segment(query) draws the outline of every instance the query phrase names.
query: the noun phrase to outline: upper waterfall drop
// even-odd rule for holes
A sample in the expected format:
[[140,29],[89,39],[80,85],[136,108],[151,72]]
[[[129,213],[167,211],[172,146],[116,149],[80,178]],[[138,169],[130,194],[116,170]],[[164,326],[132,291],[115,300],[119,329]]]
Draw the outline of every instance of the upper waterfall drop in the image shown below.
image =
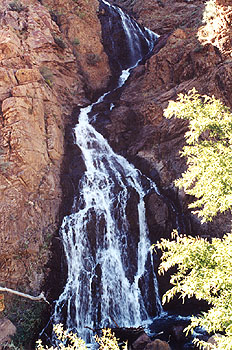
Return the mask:
[[100,5],[99,10],[99,18],[103,29],[102,33],[103,39],[103,44],[106,52],[109,58],[110,65],[113,72],[120,72],[124,69],[135,66],[138,62],[147,58],[152,52],[159,35],[146,28],[141,26],[130,16],[122,11],[122,9],[118,6],[109,4],[106,0],[99,0]]
[[[52,319],[53,323],[66,323],[66,327],[76,332],[88,342],[90,341],[90,332],[85,327],[96,328],[110,326],[114,320],[121,326],[129,327],[143,324],[162,312],[162,308],[158,293],[158,288],[153,266],[153,259],[150,249],[151,244],[146,219],[144,198],[148,191],[155,188],[155,184],[146,178],[146,190],[143,185],[143,175],[122,156],[115,154],[103,136],[95,130],[91,123],[90,113],[97,104],[101,103],[110,92],[107,92],[91,105],[81,109],[78,123],[74,129],[76,143],[81,150],[86,169],[79,183],[79,195],[73,201],[72,213],[64,218],[60,231],[63,242],[67,265],[67,282],[62,293],[56,303]],[[122,11],[119,7],[111,5],[104,0],[100,0],[101,6],[105,7],[114,20],[116,15],[123,29],[126,48],[130,54],[127,59],[118,60],[121,72],[116,89],[120,88],[129,77],[131,68],[135,66],[147,55],[152,51],[158,36],[146,29],[142,29],[137,23]],[[128,212],[133,208],[133,223],[128,218]],[[115,51],[117,46],[112,37],[112,46]],[[113,26],[113,20],[107,19]]]

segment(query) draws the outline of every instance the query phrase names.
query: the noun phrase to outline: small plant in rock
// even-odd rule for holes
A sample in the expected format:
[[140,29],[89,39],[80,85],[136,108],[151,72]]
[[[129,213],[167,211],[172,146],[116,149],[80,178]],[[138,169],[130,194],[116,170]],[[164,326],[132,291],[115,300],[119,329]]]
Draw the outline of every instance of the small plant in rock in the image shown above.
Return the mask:
[[15,0],[9,3],[9,8],[13,11],[15,11],[19,13],[24,10],[25,10],[25,6],[20,3],[19,1]]
[[84,18],[86,15],[82,10],[81,6],[78,5],[75,10],[76,15],[80,18],[83,19],[84,19]]
[[39,70],[45,81],[50,87],[52,87],[53,81],[53,74],[51,70],[47,66],[43,66],[39,68]]
[[5,153],[3,149],[0,149],[0,172],[1,172],[5,173],[10,166],[11,164],[11,162],[5,161]]
[[53,38],[55,43],[62,49],[65,49],[66,47],[66,45],[64,41],[61,36],[59,36],[55,34],[53,34]]
[[79,18],[84,19],[86,15],[84,12],[78,12],[77,15],[78,13],[78,17],[81,17]]
[[96,66],[100,61],[101,60],[98,54],[92,53],[88,53],[86,57],[87,64],[91,66]]
[[78,38],[77,37],[73,39],[72,44],[77,46],[80,45],[80,42]]

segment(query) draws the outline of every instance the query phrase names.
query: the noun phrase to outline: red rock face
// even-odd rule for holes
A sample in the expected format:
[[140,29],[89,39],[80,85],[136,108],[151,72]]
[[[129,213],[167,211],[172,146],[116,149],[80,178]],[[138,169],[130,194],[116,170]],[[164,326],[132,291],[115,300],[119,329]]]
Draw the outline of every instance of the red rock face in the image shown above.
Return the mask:
[[74,107],[78,105],[86,104],[86,92],[90,98],[97,90],[105,89],[108,83],[110,73],[107,59],[101,43],[101,29],[97,16],[98,1],[85,2],[63,1],[43,1],[43,7],[38,0],[20,2],[2,1],[0,7],[1,14],[0,25],[0,101],[1,105],[0,122],[0,192],[0,285],[36,292],[40,290],[47,270],[45,266],[49,257],[49,248],[51,239],[58,227],[60,221],[59,212],[62,199],[62,193],[60,181],[61,167],[64,160],[64,127],[71,122],[70,116]]
[[[134,16],[142,23],[161,34],[168,32],[172,35],[168,37],[166,45],[147,62],[143,68],[138,68],[130,80],[120,99],[121,107],[113,109],[112,124],[107,127],[113,147],[126,149],[129,156],[146,160],[152,169],[156,170],[161,180],[161,186],[165,189],[173,189],[179,199],[184,214],[188,214],[187,205],[189,200],[182,191],[178,191],[174,184],[174,180],[180,177],[182,172],[186,169],[185,160],[178,155],[185,142],[184,134],[187,130],[187,124],[179,120],[166,120],[163,116],[163,111],[167,106],[169,100],[175,100],[179,93],[185,93],[194,87],[202,94],[214,95],[230,107],[232,107],[231,83],[232,65],[230,58],[231,52],[231,19],[232,11],[229,2],[217,1],[212,13],[205,15],[205,4],[201,1],[140,1],[131,2],[118,0],[119,4],[134,12]],[[216,219],[214,225],[210,224],[203,226],[199,226],[199,219],[192,216],[191,223],[194,232],[211,230],[211,234],[218,234],[218,223],[226,233],[230,228],[230,219]],[[127,136],[128,132],[132,134],[133,142]],[[124,108],[124,119],[122,124],[122,108]],[[131,120],[132,116],[135,122],[133,126]],[[203,17],[207,20],[204,24]],[[123,145],[122,140],[126,140]]]
[[229,0],[226,1],[222,0],[215,0],[215,7],[214,12],[211,10],[213,12],[212,17],[208,16],[209,17],[205,26],[199,29],[199,38],[202,43],[209,42],[218,48],[220,52],[227,56],[231,57],[232,51],[231,47],[232,33],[231,25],[232,21],[232,2]]
[[[98,1],[42,0],[43,6],[38,0],[24,0],[21,7],[10,6],[8,0],[3,0],[0,5],[0,101],[1,105],[0,124],[0,284],[35,292],[39,291],[47,271],[45,267],[49,257],[49,247],[51,238],[59,225],[59,211],[63,195],[60,182],[60,177],[64,160],[64,133],[66,126],[71,123],[70,116],[74,107],[84,104],[98,91],[106,88],[110,74],[108,62],[101,43],[101,30],[97,15]],[[165,46],[142,67],[138,67],[120,98],[120,106],[113,110],[111,123],[107,127],[110,141],[114,148],[127,153],[129,157],[139,158],[147,162],[151,170],[155,170],[160,178],[163,189],[173,189],[178,196],[184,211],[187,212],[188,199],[174,187],[173,181],[180,176],[186,166],[185,161],[179,157],[179,151],[184,144],[184,136],[187,126],[183,121],[167,120],[163,117],[163,110],[171,99],[175,99],[180,92],[186,92],[195,87],[202,93],[217,96],[232,108],[231,16],[231,1],[216,0],[218,16],[209,17],[207,24],[203,24],[204,1],[141,0],[133,1],[116,1],[129,9],[140,22],[159,34],[170,34]],[[166,231],[168,217],[167,208],[151,198],[149,204],[151,215],[155,212],[154,220]],[[217,228],[209,226],[204,229],[210,229],[217,234]]]

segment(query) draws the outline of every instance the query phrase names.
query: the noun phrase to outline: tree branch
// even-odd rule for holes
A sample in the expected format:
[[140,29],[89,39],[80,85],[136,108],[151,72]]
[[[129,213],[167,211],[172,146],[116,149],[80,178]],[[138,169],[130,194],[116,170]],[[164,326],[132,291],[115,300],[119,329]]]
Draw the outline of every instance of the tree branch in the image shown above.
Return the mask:
[[14,294],[34,301],[39,301],[43,300],[45,302],[50,305],[50,304],[45,297],[43,292],[41,292],[39,296],[34,296],[17,291],[9,288],[3,287],[0,286],[0,292],[6,292]]

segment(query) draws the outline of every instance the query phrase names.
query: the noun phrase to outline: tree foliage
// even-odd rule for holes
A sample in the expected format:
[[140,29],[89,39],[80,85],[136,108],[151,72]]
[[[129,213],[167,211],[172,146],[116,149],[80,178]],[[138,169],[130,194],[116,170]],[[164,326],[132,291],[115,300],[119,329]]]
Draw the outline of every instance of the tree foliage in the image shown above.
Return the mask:
[[171,276],[171,283],[173,286],[163,297],[163,302],[169,302],[176,294],[183,298],[195,296],[199,300],[206,300],[211,306],[208,312],[204,312],[198,317],[193,317],[191,324],[186,331],[191,330],[197,326],[202,326],[210,333],[223,332],[224,336],[218,338],[218,344],[216,348],[220,350],[232,350],[232,234],[225,235],[223,239],[213,238],[211,243],[201,238],[196,238],[184,236],[179,236],[175,234],[176,239],[170,240],[163,239],[155,246],[163,251],[159,269],[159,273],[164,273],[172,267],[177,267],[177,272]]
[[[56,347],[51,346],[51,347],[46,346],[43,345],[41,340],[38,340],[36,350],[87,350],[87,347],[84,341],[80,338],[74,333],[64,329],[62,323],[54,326],[53,330],[57,338],[57,343]],[[112,332],[111,329],[102,329],[102,336],[95,335],[95,339],[99,346],[99,350],[121,350],[118,344],[118,340]],[[122,348],[123,350],[127,350],[127,345],[125,344]]]
[[[186,95],[180,94],[176,102],[171,101],[165,112],[167,119],[173,116],[189,121],[189,129],[185,136],[187,145],[183,149],[181,155],[187,158],[187,171],[176,182],[177,187],[183,187],[187,194],[193,195],[197,199],[189,206],[196,209],[196,213],[203,218],[203,221],[211,220],[218,213],[231,209],[232,203],[232,115],[229,109],[214,97],[200,96],[194,88]],[[194,296],[200,300],[206,300],[210,306],[209,311],[203,313],[197,317],[193,317],[191,324],[186,331],[192,330],[197,326],[202,326],[210,333],[220,332],[221,336],[217,338],[217,346],[207,345],[200,341],[195,341],[205,349],[232,350],[232,233],[225,235],[223,239],[213,238],[210,242],[202,238],[179,236],[176,232],[172,240],[163,239],[155,246],[162,251],[161,263],[158,272],[163,273],[172,267],[176,267],[177,271],[171,277],[172,288],[164,295],[163,302],[167,302],[177,294],[183,299]]]
[[74,333],[68,331],[64,329],[62,324],[58,324],[53,327],[54,332],[57,338],[57,343],[56,347],[51,346],[51,347],[46,346],[43,345],[41,340],[38,340],[37,343],[36,350],[87,350],[87,348],[85,342]]
[[214,97],[204,96],[200,96],[194,88],[185,95],[180,94],[177,101],[171,101],[164,113],[166,118],[171,118],[172,116],[189,121],[189,130],[185,135],[187,145],[183,149],[180,156],[185,156],[187,160],[187,171],[175,182],[178,187],[183,188],[187,194],[195,196],[196,200],[188,206],[195,209],[197,214],[203,218],[203,221],[211,220],[213,216],[220,212],[222,213],[231,208],[232,204],[232,114],[228,108],[222,104],[222,102]]

